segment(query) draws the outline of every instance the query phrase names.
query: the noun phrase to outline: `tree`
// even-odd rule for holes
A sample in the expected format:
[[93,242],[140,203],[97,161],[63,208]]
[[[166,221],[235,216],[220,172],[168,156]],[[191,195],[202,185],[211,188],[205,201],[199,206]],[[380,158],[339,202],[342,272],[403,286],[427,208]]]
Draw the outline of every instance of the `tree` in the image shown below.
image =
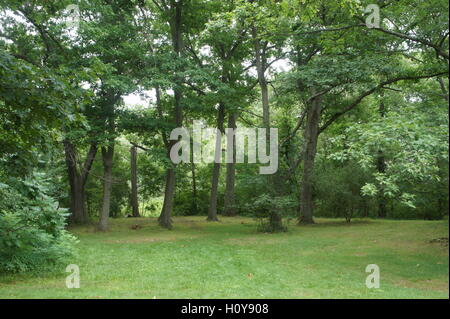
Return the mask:
[[[173,0],[167,1],[162,0],[160,1],[152,1],[159,10],[161,15],[169,25],[170,29],[170,38],[172,43],[173,57],[179,62],[181,61],[184,49],[183,35],[185,26],[183,19],[184,15],[185,1],[182,0],[178,1]],[[174,166],[169,166],[166,171],[166,183],[164,195],[164,202],[161,214],[159,218],[159,224],[163,227],[170,229],[172,228],[171,216],[173,208],[173,203],[176,186],[176,174]],[[175,71],[173,86],[174,97],[173,116],[173,122],[176,127],[181,127],[183,122],[182,89],[183,80],[178,67]],[[170,151],[176,143],[173,139],[166,143],[168,159],[170,157]]]
[[[244,68],[242,64],[244,60],[249,54],[248,38],[247,37],[248,31],[247,27],[239,16],[218,13],[208,26],[205,42],[210,46],[213,57],[213,62],[216,66],[218,70],[218,76],[221,82],[217,85],[213,83],[213,87],[217,89],[218,98],[216,126],[218,130],[216,139],[215,157],[220,162],[215,162],[213,166],[211,185],[210,203],[207,221],[218,221],[217,208],[218,192],[222,155],[222,136],[225,132],[224,125],[227,113],[229,120],[229,126],[234,129],[236,126],[235,120],[236,114],[241,107],[240,105],[246,96],[242,91],[245,86],[239,86],[238,82],[244,78]],[[227,185],[225,195],[225,214],[231,214],[234,204],[234,180],[235,168],[234,163],[228,163],[227,168]],[[227,11],[233,10],[235,3],[223,3],[220,9]],[[228,143],[232,143],[234,137],[228,136]]]
[[[316,30],[301,29],[296,25],[293,33],[296,40],[297,55],[293,62],[297,62],[297,90],[305,96],[306,117],[302,116],[298,126],[306,118],[305,148],[303,152],[303,169],[300,214],[300,222],[305,223],[313,223],[313,208],[312,187],[313,171],[316,149],[319,135],[327,128],[341,117],[357,107],[367,97],[390,85],[403,81],[423,79],[438,76],[447,72],[445,65],[436,66],[435,61],[431,61],[425,71],[422,67],[415,68],[412,61],[400,67],[394,57],[404,55],[399,48],[402,44],[401,38],[395,39],[377,36],[380,34],[369,34],[370,29],[364,30],[347,27],[335,27],[345,21],[349,21],[352,11],[341,7],[334,8],[332,18],[328,16],[330,7],[318,6],[314,9],[318,17],[310,23]],[[340,107],[326,107],[327,115],[319,110],[325,108],[317,105],[321,100],[324,105],[330,101]],[[391,41],[390,46],[395,48],[382,52],[378,49],[387,41]],[[391,69],[375,70],[374,66],[378,63],[391,65]],[[359,36],[375,37],[361,45],[357,35],[362,32]],[[347,98],[350,92],[355,97],[349,102]],[[318,23],[323,26],[317,30],[313,23]],[[317,79],[317,74],[323,74],[322,78]],[[354,95],[355,90],[361,92]],[[324,124],[319,126],[323,118]]]
[[[61,129],[65,133],[70,127],[74,130],[70,137],[64,133],[63,141],[70,187],[70,201],[71,221],[75,223],[85,222],[87,218],[84,201],[84,189],[92,163],[96,153],[96,146],[91,147],[83,164],[79,164],[78,154],[73,139],[78,135],[75,130],[85,133],[86,123],[83,110],[91,101],[88,90],[82,89],[80,85],[83,81],[90,81],[94,76],[92,70],[81,68],[71,40],[65,33],[67,29],[63,20],[56,23],[51,21],[60,14],[68,3],[62,2],[57,5],[37,2],[20,4],[8,1],[3,9],[8,10],[9,14],[2,17],[4,28],[1,35],[6,40],[5,47],[11,54],[15,61],[11,60],[5,50],[7,60],[2,65],[8,70],[16,69],[23,76],[17,86],[13,80],[5,78],[5,83],[11,83],[12,87],[4,88],[9,91],[3,95],[5,106],[13,102],[17,111],[19,106],[30,114],[28,125],[25,124],[26,117],[22,117],[22,124],[27,127],[27,132],[20,133],[21,139],[28,135],[31,144],[35,144],[51,129]],[[27,90],[29,98],[25,100],[14,94],[23,95],[23,90]],[[9,69],[10,62],[16,64],[13,69]],[[24,29],[22,20],[29,23]],[[13,112],[7,111],[1,113],[13,115]],[[34,10],[38,5],[41,10]],[[42,129],[41,134],[36,128]],[[34,48],[28,47],[34,43]],[[31,33],[26,32],[29,28]]]
[[130,153],[131,181],[131,204],[133,217],[140,217],[139,211],[138,196],[137,170],[137,146],[133,145],[130,149]]
[[108,228],[108,219],[110,214],[111,194],[113,185],[112,178],[115,139],[118,133],[116,129],[117,109],[121,102],[122,96],[135,91],[139,82],[143,76],[142,69],[145,59],[145,52],[141,44],[140,29],[136,21],[138,8],[134,2],[115,0],[106,5],[100,2],[95,2],[80,8],[85,20],[81,25],[78,35],[80,40],[78,50],[82,56],[88,57],[87,62],[100,64],[104,72],[100,74],[96,82],[91,84],[92,88],[96,95],[96,105],[93,110],[98,137],[96,142],[101,150],[102,160],[104,170],[103,175],[103,202],[99,225],[99,229],[105,232]]

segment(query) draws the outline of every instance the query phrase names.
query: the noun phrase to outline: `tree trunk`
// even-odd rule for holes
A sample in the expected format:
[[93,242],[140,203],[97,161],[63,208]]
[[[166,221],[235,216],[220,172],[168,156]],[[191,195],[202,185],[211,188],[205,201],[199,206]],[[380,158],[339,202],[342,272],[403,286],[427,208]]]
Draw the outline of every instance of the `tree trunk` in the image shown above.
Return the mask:
[[317,97],[311,101],[311,103],[308,107],[305,132],[305,148],[303,156],[304,157],[303,161],[304,165],[303,170],[303,176],[300,199],[300,214],[299,223],[310,224],[314,223],[313,216],[313,174],[315,158],[317,150],[317,146],[321,113],[321,98]]
[[[171,212],[173,205],[173,200],[174,196],[175,186],[171,186],[176,184],[175,177],[175,172],[170,168],[166,168],[166,176],[164,196],[163,205],[158,221],[159,225],[165,228],[170,229],[172,228],[171,217]],[[163,120],[163,115],[161,99],[161,95],[159,86],[156,86],[156,100],[157,110],[159,114],[161,120]],[[166,146],[168,159],[170,157],[170,150],[173,144],[169,141],[168,137],[163,130],[161,133],[164,144]]]
[[76,156],[76,152],[75,148],[73,144],[66,140],[64,143],[66,162],[68,174],[70,189],[70,210],[71,214],[69,219],[71,224],[79,224],[87,222],[87,218],[82,193],[83,193],[83,189],[81,181],[81,177],[78,171],[77,167]]
[[[257,34],[257,30],[254,26],[252,30],[255,52],[256,65],[258,80],[261,91],[261,97],[263,109],[263,122],[266,129],[270,128],[270,109],[268,88],[267,81],[265,77],[265,73],[267,66],[267,58],[265,52],[265,48],[268,43],[262,43]],[[268,139],[270,136],[270,131],[267,131]]]
[[[158,220],[160,225],[161,226],[168,229],[172,229],[172,223],[171,218],[173,207],[173,203],[175,194],[176,184],[176,166],[172,166],[166,170],[166,184],[165,189],[164,202],[161,214]],[[178,127],[182,127],[182,115],[181,96],[181,92],[178,88],[174,90],[175,100],[175,121]],[[170,160],[170,151],[177,141],[168,141],[167,155]]]
[[172,222],[171,215],[173,207],[173,203],[175,192],[176,181],[176,177],[174,168],[169,168],[166,173],[166,178],[165,193],[163,206],[161,214],[158,220],[160,226],[168,229],[172,229]]
[[140,217],[138,199],[138,195],[137,174],[137,148],[136,146],[132,146],[130,150],[131,156],[131,204],[133,217]]
[[214,163],[212,177],[211,189],[210,200],[210,204],[208,214],[207,221],[218,221],[217,212],[218,187],[220,175],[220,168],[221,164],[219,163]]
[[[231,145],[232,142],[233,146],[232,152],[233,152],[233,163],[227,163],[226,176],[226,186],[224,202],[224,208],[223,215],[228,216],[236,216],[235,199],[235,142],[235,138],[233,134],[232,140],[228,140]],[[236,129],[236,114],[229,114],[228,128]]]
[[[220,172],[221,164],[220,161],[218,163],[214,162],[212,177],[211,187],[210,202],[207,221],[218,221],[217,212],[218,184],[219,186]],[[220,103],[219,106],[217,123],[218,129],[222,134],[224,131],[225,107],[223,103]],[[221,137],[219,133],[216,138],[215,159],[217,159],[219,154],[222,152]]]
[[282,218],[280,214],[273,212],[271,212],[269,218],[270,227],[274,233],[275,232],[283,231],[285,228],[283,227]]
[[70,221],[74,224],[82,224],[87,223],[88,219],[85,203],[85,190],[79,178],[75,177],[73,181],[70,192],[71,192],[70,203],[70,209],[72,213]]
[[[269,94],[267,81],[265,77],[265,72],[267,68],[267,61],[266,50],[267,42],[262,42],[258,37],[257,32],[257,28],[253,27],[252,31],[255,51],[256,68],[257,70],[258,80],[261,92],[261,98],[263,110],[263,123],[266,130],[266,152],[270,151],[269,150],[270,130],[270,111]],[[280,214],[274,211],[270,212],[269,220],[270,226],[273,231],[278,231],[283,229],[282,222],[282,218]],[[267,184],[270,188],[268,189],[271,191],[275,190],[270,186],[274,184],[273,176],[269,175],[265,178],[267,178]]]
[[73,224],[80,224],[88,222],[88,216],[85,205],[85,186],[94,160],[97,152],[97,145],[92,144],[88,153],[81,173],[79,171],[76,158],[77,154],[75,146],[70,141],[64,140],[64,146],[70,189],[70,210],[71,214],[68,221]]
[[114,151],[114,145],[102,148],[102,156],[104,169],[103,184],[104,182],[103,191],[103,203],[102,208],[99,225],[99,230],[104,231],[108,230],[108,224],[110,213],[111,200],[112,180],[112,171]]

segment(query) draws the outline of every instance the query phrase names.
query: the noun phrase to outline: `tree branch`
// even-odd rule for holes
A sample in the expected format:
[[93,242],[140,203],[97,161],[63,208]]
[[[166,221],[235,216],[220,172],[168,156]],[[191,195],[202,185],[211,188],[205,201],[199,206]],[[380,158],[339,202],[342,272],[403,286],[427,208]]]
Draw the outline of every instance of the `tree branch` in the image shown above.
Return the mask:
[[414,76],[408,75],[410,76],[400,76],[383,82],[369,90],[361,94],[356,100],[346,107],[343,111],[335,113],[331,117],[319,130],[319,134],[325,130],[340,117],[350,111],[357,106],[368,96],[372,94],[378,90],[388,85],[404,80],[414,80],[431,78],[448,74],[447,72],[442,72],[426,75]]

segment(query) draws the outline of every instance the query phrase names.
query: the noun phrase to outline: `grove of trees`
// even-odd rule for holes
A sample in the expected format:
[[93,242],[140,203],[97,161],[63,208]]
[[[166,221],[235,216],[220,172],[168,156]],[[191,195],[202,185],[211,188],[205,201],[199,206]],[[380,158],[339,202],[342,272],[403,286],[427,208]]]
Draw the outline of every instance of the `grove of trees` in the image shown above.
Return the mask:
[[[442,219],[447,215],[449,203],[448,184],[448,73],[449,53],[448,1],[441,0],[128,0],[0,0],[0,269],[19,271],[37,267],[49,257],[58,258],[70,253],[70,243],[76,240],[66,231],[66,224],[95,223],[100,231],[107,231],[109,218],[156,216],[161,227],[172,229],[175,215],[203,215],[214,223],[225,216],[250,216],[261,218],[261,231],[283,231],[286,218],[294,218],[298,224],[311,224],[316,216],[345,218],[349,223],[353,217],[413,219]],[[192,129],[194,120],[219,129],[242,127],[279,129],[279,169],[274,175],[259,175],[259,165],[246,163],[173,163],[168,156],[177,141],[170,139],[171,130],[178,127]],[[234,141],[223,138],[223,145]]]

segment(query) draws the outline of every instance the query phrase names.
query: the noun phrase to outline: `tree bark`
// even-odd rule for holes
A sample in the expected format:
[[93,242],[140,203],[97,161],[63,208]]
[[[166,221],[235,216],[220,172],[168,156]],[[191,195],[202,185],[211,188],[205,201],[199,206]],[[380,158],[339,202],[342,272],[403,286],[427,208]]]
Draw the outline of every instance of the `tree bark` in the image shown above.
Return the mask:
[[[227,163],[226,172],[226,186],[224,202],[224,208],[223,215],[228,216],[236,216],[235,199],[235,170],[236,172],[235,165],[235,144],[236,140],[233,134],[232,140],[227,140],[234,145],[232,150],[233,154],[233,163]],[[233,113],[229,115],[228,128],[236,129],[236,114]]]
[[[218,221],[217,212],[218,184],[219,186],[220,172],[221,165],[220,161],[218,163],[214,162],[213,170],[212,175],[211,189],[210,200],[210,204],[208,214],[207,221]],[[217,122],[218,129],[222,134],[224,131],[225,109],[224,103],[219,103],[218,115]],[[218,158],[217,154],[221,154],[222,148],[221,142],[219,144],[219,139],[222,140],[219,133],[216,138],[215,158]]]
[[303,170],[303,177],[300,198],[300,212],[299,223],[306,224],[310,224],[314,223],[313,216],[313,182],[314,164],[316,155],[320,121],[322,108],[321,107],[321,97],[317,97],[313,99],[308,107],[305,132],[305,148],[303,156],[304,157],[303,161],[304,165]]
[[[165,189],[164,202],[161,214],[158,220],[160,226],[168,229],[172,229],[172,220],[171,218],[176,187],[176,166],[172,166],[166,169],[166,184]],[[175,89],[175,122],[177,123],[177,127],[181,127],[182,125],[181,93],[179,89]],[[170,159],[170,151],[172,147],[176,144],[176,140],[168,142],[167,153],[168,158]]]
[[130,150],[131,156],[131,204],[133,217],[140,217],[139,209],[138,196],[137,174],[137,148],[136,146],[132,146]]
[[160,226],[168,229],[172,229],[172,222],[171,215],[173,208],[173,203],[175,192],[176,181],[176,177],[174,168],[169,168],[166,173],[166,178],[165,193],[163,206],[161,214],[158,220]]
[[71,214],[68,221],[72,224],[80,224],[88,222],[88,215],[86,210],[85,201],[86,198],[85,193],[85,186],[94,160],[97,152],[97,144],[92,144],[88,153],[83,167],[81,172],[79,171],[77,161],[77,154],[75,146],[68,140],[64,140],[64,147],[69,181],[70,191],[70,210]]
[[112,182],[112,171],[114,151],[114,145],[110,145],[110,146],[102,148],[102,156],[104,169],[103,182],[103,202],[99,225],[99,230],[104,231],[108,230],[108,225],[110,213],[111,200]]

